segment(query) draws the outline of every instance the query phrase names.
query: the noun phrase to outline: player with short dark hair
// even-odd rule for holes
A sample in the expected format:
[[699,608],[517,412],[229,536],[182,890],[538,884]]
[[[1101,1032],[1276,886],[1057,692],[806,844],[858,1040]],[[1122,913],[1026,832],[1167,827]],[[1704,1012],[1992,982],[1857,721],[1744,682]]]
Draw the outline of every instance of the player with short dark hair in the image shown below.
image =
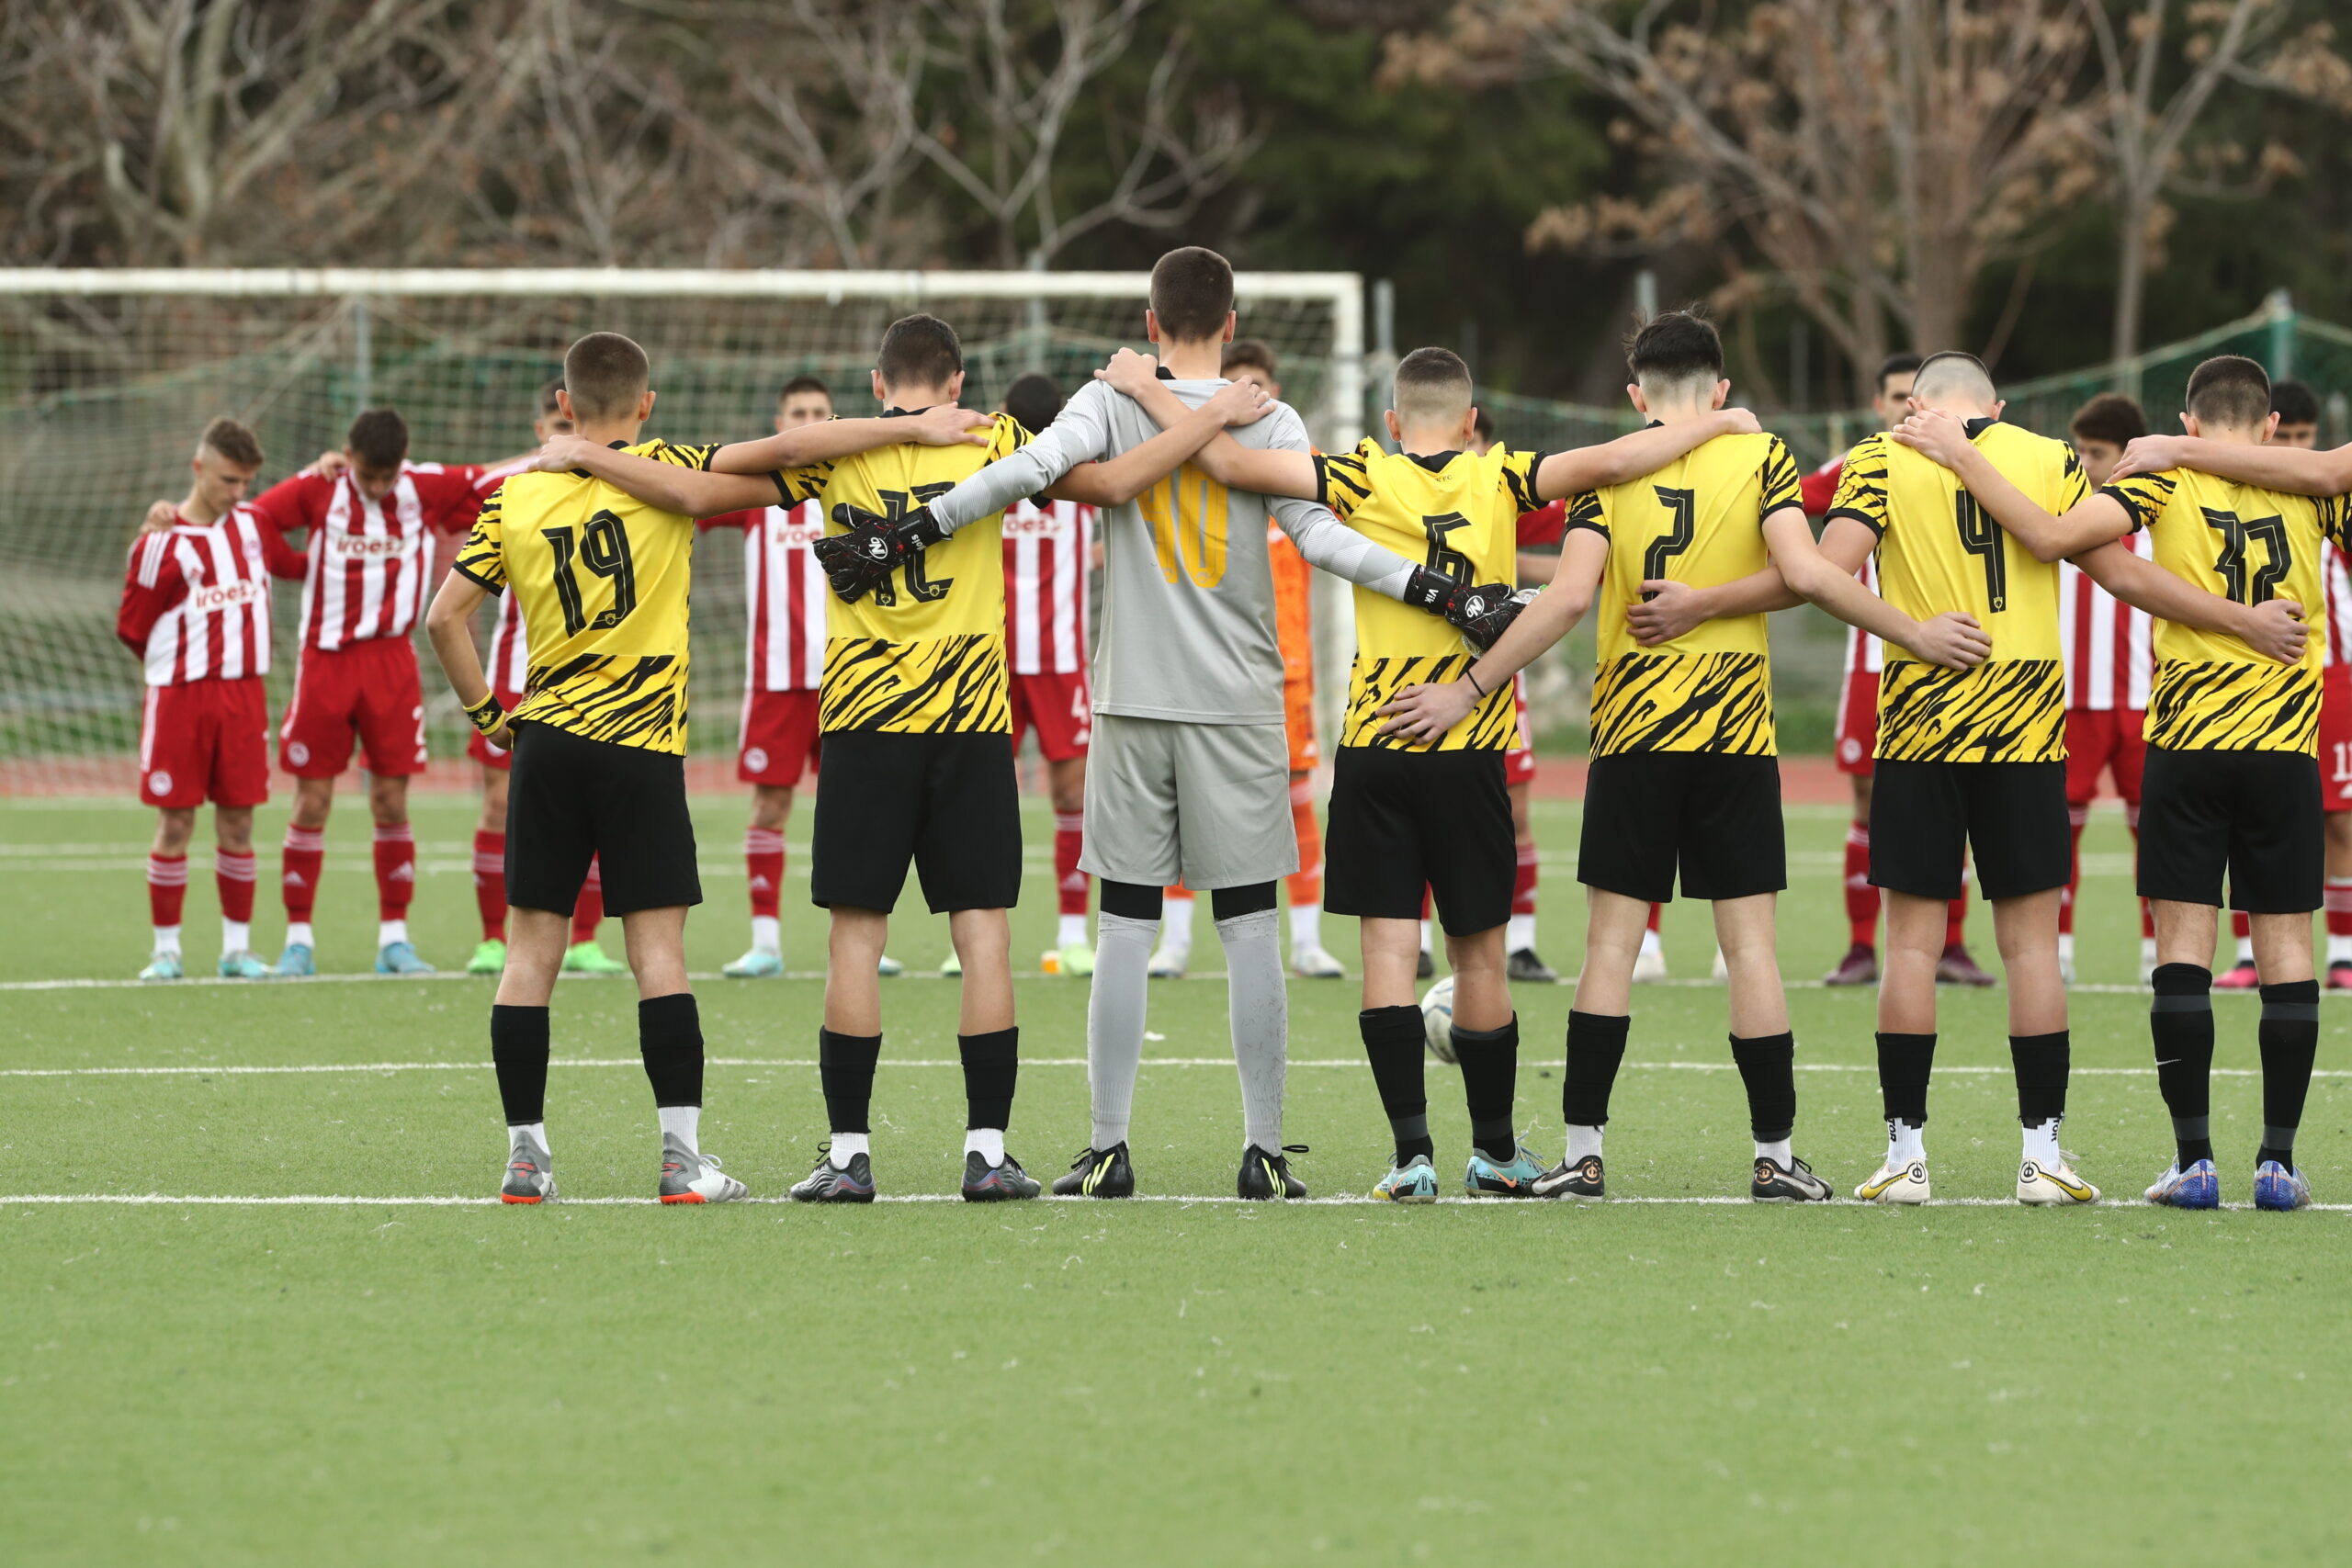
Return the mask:
[[[1551,497],[1629,479],[1675,459],[1714,434],[1754,425],[1746,412],[1717,412],[1578,452],[1545,454],[1497,447],[1475,457],[1472,385],[1467,365],[1449,349],[1418,348],[1398,362],[1385,424],[1403,451],[1392,455],[1369,438],[1343,457],[1251,450],[1213,440],[1198,459],[1213,479],[1262,493],[1315,499],[1374,543],[1423,555],[1427,570],[1475,585],[1492,609],[1470,633],[1361,588],[1356,602],[1358,637],[1332,791],[1329,908],[1361,918],[1364,976],[1360,1030],[1396,1143],[1390,1168],[1372,1190],[1378,1199],[1422,1203],[1438,1195],[1422,1076],[1424,1024],[1414,997],[1423,891],[1432,888],[1455,982],[1451,1045],[1463,1072],[1474,1137],[1463,1183],[1471,1195],[1532,1196],[1544,1168],[1518,1144],[1511,1119],[1519,1050],[1504,949],[1515,859],[1502,754],[1519,736],[1505,669],[1487,681],[1455,679],[1515,614],[1516,519]],[[1382,733],[1385,705],[1423,681],[1459,699],[1408,737]],[[1159,419],[1175,418],[1181,405],[1153,381],[1131,376],[1113,380]]]
[[222,416],[206,425],[191,460],[190,489],[160,530],[141,532],[130,552],[116,626],[117,637],[142,660],[145,692],[140,750],[140,798],[159,813],[146,868],[153,936],[151,960],[139,977],[155,981],[184,977],[181,919],[196,809],[209,799],[215,810],[215,869],[223,924],[219,975],[231,978],[265,978],[271,970],[251,953],[250,929],[257,873],[251,840],[253,811],[268,795],[267,716],[264,681],[271,653],[270,578],[301,576],[303,561],[241,503],[265,458],[252,430]]
[[1562,1162],[1532,1183],[1535,1196],[1595,1200],[1606,1195],[1603,1137],[1631,1025],[1630,993],[1651,908],[1673,897],[1678,872],[1684,895],[1711,900],[1727,974],[1732,1052],[1748,1091],[1753,1149],[1749,1195],[1762,1201],[1824,1201],[1831,1190],[1793,1152],[1794,1045],[1775,955],[1773,909],[1786,869],[1763,602],[1738,615],[1712,617],[1676,637],[1639,640],[1629,611],[1672,582],[1744,585],[1781,604],[1796,587],[1841,615],[1945,660],[1962,660],[1975,652],[1974,628],[1950,616],[1924,627],[1882,603],[1815,549],[1800,505],[1794,463],[1781,438],[1757,431],[1752,414],[1724,409],[1730,389],[1713,322],[1679,310],[1644,323],[1628,346],[1629,400],[1653,424],[1644,438],[1677,440],[1668,457],[1603,479],[1572,498],[1555,581],[1497,645],[1453,683],[1411,687],[1385,709],[1390,732],[1418,736],[1557,642],[1600,596],[1591,745],[1578,874],[1590,892],[1587,955],[1566,1034],[1563,1097],[1567,1145]]
[[[1849,459],[1830,528],[1876,535],[1883,590],[1894,603],[1967,607],[1993,637],[1991,658],[1962,674],[1891,662],[1881,693],[1880,772],[1873,806],[1873,878],[1888,892],[1892,962],[1881,987],[1879,1055],[1889,1142],[1885,1162],[1857,1195],[1888,1202],[1923,1202],[1930,1193],[1921,1134],[1936,1036],[1928,929],[1963,842],[1972,845],[2008,967],[2009,1029],[2024,1145],[2016,1192],[2020,1202],[2052,1205],[2097,1201],[2098,1190],[2074,1174],[2058,1145],[2071,1062],[2065,991],[2056,961],[2057,903],[2071,868],[2064,761],[2064,671],[2057,633],[2055,562],[2071,558],[2119,598],[2180,624],[2236,637],[2252,648],[2300,649],[2305,630],[2277,604],[2241,603],[2207,592],[2120,547],[2126,521],[2109,502],[2087,507],[2088,487],[2071,447],[1999,423],[2001,402],[1983,365],[1965,354],[1930,355],[1913,390],[1918,412],[1890,435],[1865,442]],[[2150,769],[2165,722],[2152,706]],[[2152,818],[2153,776],[2143,784],[2143,825]],[[2143,844],[2152,852],[2162,835],[2150,825]],[[2142,891],[2155,886],[2143,852]]]

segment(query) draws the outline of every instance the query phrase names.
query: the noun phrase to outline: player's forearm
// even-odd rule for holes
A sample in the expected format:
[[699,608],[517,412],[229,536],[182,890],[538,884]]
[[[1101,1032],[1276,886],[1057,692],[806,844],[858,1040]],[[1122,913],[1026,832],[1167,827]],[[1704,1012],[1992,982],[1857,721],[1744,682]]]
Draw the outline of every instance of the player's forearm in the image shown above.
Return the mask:
[[1748,426],[1745,417],[1735,418],[1730,411],[1718,411],[1702,418],[1641,430],[1600,445],[1548,456],[1536,475],[1537,495],[1547,501],[1579,492],[1630,482],[1655,472],[1717,435]]
[[1787,580],[1780,570],[1770,568],[1742,578],[1691,592],[1704,620],[1729,618],[1783,610],[1807,602],[1807,595]]
[[[761,475],[848,457],[908,438],[904,422],[876,417],[816,421],[756,439],[722,446],[713,454],[710,468],[713,472],[741,475]],[[987,415],[974,414],[975,424],[987,423]]]
[[1069,409],[1077,407],[1075,398],[1063,417],[1023,446],[985,466],[926,506],[943,533],[950,535],[970,523],[993,514],[1023,499],[1044,493],[1080,463],[1097,457],[1099,449],[1082,450],[1067,430]]
[[[2052,514],[2022,491],[1972,445],[1960,453],[1952,469],[1984,512],[2041,562],[2055,561],[2097,541],[2083,538],[2079,519],[2071,512],[2063,519]],[[2112,538],[2123,530],[2120,525],[2106,536]]]
[[1533,597],[1504,633],[1470,668],[1466,674],[1475,679],[1476,689],[1487,694],[1498,690],[1564,638],[1589,610],[1592,588],[1565,588],[1555,584]]
[[1898,647],[1910,648],[1919,628],[1916,621],[1863,587],[1860,581],[1815,551],[1808,554],[1792,550],[1780,573],[1802,598],[1851,626],[1856,626]]
[[480,585],[454,571],[446,578],[426,615],[427,635],[442,670],[462,705],[469,708],[477,705],[491,690],[472,638],[471,619],[486,594]]
[[1329,510],[1318,502],[1279,496],[1272,503],[1272,514],[1309,564],[1385,597],[1401,601],[1417,565],[1340,524]]
[[2352,443],[2331,449],[2307,449],[2272,445],[2250,445],[2185,436],[2168,438],[2177,454],[2177,466],[2197,469],[2224,479],[2288,493],[2319,496],[2339,495],[2352,491]]
[[2075,558],[2075,564],[2115,598],[2151,615],[2185,626],[2247,639],[2252,625],[2250,609],[2197,586],[2111,541]]
[[606,480],[637,499],[667,511],[693,517],[709,516],[772,502],[779,499],[775,483],[769,476],[705,471],[656,461],[615,448],[590,446],[578,455],[578,465],[594,477]]
[[[1114,498],[1100,504],[1122,504],[1132,500],[1187,460],[1204,455],[1206,448],[1223,446],[1240,451],[1238,446],[1224,435],[1224,417],[1204,406],[1196,410],[1182,410],[1182,417],[1165,426],[1158,435],[1128,451],[1072,471],[1088,473],[1089,479]],[[1253,488],[1224,478],[1204,461],[1203,469],[1230,488]]]

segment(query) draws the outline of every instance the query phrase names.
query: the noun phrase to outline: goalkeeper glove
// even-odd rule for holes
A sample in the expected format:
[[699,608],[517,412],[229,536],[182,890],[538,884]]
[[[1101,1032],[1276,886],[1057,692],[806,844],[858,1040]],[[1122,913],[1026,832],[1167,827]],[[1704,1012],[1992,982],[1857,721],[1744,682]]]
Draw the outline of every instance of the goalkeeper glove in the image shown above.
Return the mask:
[[1447,615],[1447,607],[1457,587],[1453,579],[1425,567],[1415,566],[1410,570],[1401,599],[1402,604],[1442,616]]
[[832,508],[832,521],[845,532],[819,539],[811,547],[835,594],[847,602],[855,603],[918,553],[947,536],[926,506],[896,522],[843,502]]
[[1493,647],[1541,589],[1526,589],[1513,592],[1506,583],[1465,586],[1457,590],[1444,612],[1448,622],[1457,627],[1474,649],[1483,652]]

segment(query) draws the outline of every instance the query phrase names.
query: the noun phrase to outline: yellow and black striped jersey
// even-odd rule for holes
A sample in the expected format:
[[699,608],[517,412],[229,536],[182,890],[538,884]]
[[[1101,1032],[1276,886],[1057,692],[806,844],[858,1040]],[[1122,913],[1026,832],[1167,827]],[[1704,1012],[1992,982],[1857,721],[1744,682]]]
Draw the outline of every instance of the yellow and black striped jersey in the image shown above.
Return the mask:
[[[1533,479],[1544,455],[1494,447],[1483,456],[1456,451],[1433,455],[1389,454],[1369,438],[1346,455],[1316,457],[1321,500],[1335,514],[1372,540],[1464,584],[1515,581],[1516,518],[1538,506]],[[1407,685],[1452,680],[1477,658],[1457,630],[1442,619],[1359,586],[1354,592],[1357,638],[1340,745],[1418,750],[1507,750],[1521,746],[1512,692],[1507,682],[1476,703],[1469,714],[1435,742],[1425,746],[1381,734],[1377,711]]]
[[2297,751],[2316,756],[2323,650],[2329,634],[2322,574],[2322,541],[2344,539],[2344,499],[2280,494],[2188,468],[2131,477],[2102,489],[2130,512],[2135,527],[2149,530],[2154,563],[2197,587],[2245,605],[2280,597],[2302,604],[2313,632],[2300,664],[2289,666],[2263,657],[2239,638],[2157,619],[2153,637],[2154,669],[2146,725],[2147,743],[2174,750]]
[[1768,570],[1770,560],[1760,525],[1766,515],[1802,504],[1794,460],[1780,436],[1760,434],[1719,435],[1642,479],[1577,495],[1568,502],[1565,528],[1595,530],[1610,542],[1597,604],[1597,663],[1591,707],[1591,755],[1662,751],[1776,755],[1766,620],[1762,614],[1706,621],[1677,639],[1646,649],[1634,639],[1625,618],[1645,581],[1669,580],[1704,588]]
[[[492,592],[514,592],[530,654],[524,697],[511,716],[517,722],[543,723],[588,739],[675,754],[686,751],[691,555],[696,530],[694,519],[643,502],[607,482],[578,470],[568,473],[531,472],[509,476],[484,504],[452,568]],[[656,440],[625,447],[629,454],[683,467],[707,468],[717,447]]]
[[[825,732],[854,730],[912,733],[1010,732],[1001,513],[956,530],[854,604],[829,596],[826,655],[820,696],[820,727]],[[781,474],[789,502],[819,500],[830,534],[842,531],[830,517],[842,502],[892,519],[905,516],[978,470],[1027,443],[1030,434],[1016,420],[999,413],[988,446],[898,444]],[[890,409],[885,418],[914,412]]]
[[[1992,638],[1991,655],[1976,668],[1960,672],[1916,660],[1890,644],[1880,683],[1877,759],[1962,762],[2062,761],[2064,757],[2065,684],[2058,623],[2058,570],[2014,541],[1962,485],[1952,471],[1883,434],[1868,436],[1849,454],[1827,518],[1854,517],[1876,532],[1880,595],[1917,621],[1956,611],[1971,614]],[[2000,472],[2047,512],[2061,515],[2087,496],[2086,481],[2072,446],[1988,418],[1968,421],[1968,436]]]

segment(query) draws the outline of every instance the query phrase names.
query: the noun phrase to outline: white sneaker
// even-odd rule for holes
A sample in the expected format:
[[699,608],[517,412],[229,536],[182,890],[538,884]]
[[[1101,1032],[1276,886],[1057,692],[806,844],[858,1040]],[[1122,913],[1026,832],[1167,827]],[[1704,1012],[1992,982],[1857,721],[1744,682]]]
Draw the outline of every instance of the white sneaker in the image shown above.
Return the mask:
[[1152,955],[1148,963],[1148,975],[1153,978],[1173,979],[1182,978],[1184,975],[1189,957],[1189,948],[1164,943]]
[[1925,1160],[1911,1160],[1900,1167],[1883,1164],[1872,1177],[1856,1188],[1854,1196],[1864,1201],[1895,1204],[1922,1204],[1930,1199],[1930,1185]]
[[1346,972],[1341,963],[1318,945],[1303,949],[1294,948],[1291,957],[1290,969],[1295,976],[1305,978],[1331,979],[1345,978]]
[[1634,983],[1648,983],[1662,982],[1669,978],[1668,968],[1662,951],[1645,951],[1638,954],[1632,974]]
[[2156,964],[2156,947],[2154,938],[2143,938],[2142,942],[2140,970],[2140,982],[2144,985],[2152,983],[2153,972]]
[[2022,1161],[2015,1192],[2018,1202],[2031,1206],[2056,1206],[2096,1202],[2101,1195],[2097,1188],[2083,1180],[2065,1163],[2051,1168],[2030,1159]]
[[696,1204],[739,1201],[748,1196],[747,1185],[725,1174],[717,1156],[688,1150],[676,1140],[665,1135],[659,1198],[662,1204]]

